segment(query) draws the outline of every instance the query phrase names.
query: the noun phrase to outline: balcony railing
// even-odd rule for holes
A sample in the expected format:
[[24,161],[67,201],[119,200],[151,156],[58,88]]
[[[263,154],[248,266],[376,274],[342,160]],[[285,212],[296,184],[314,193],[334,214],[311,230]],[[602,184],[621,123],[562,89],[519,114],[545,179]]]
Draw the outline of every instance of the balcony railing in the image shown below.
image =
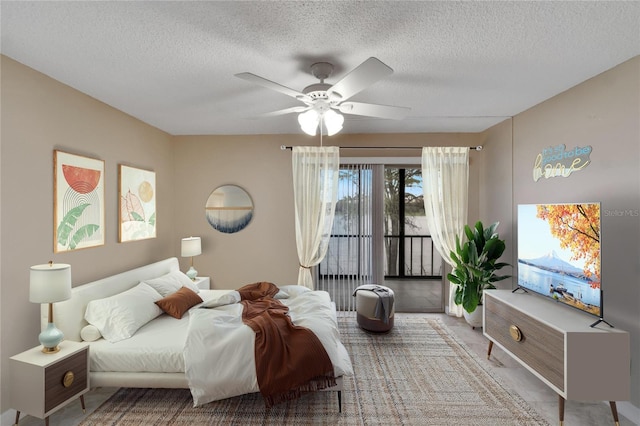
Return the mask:
[[[441,278],[442,272],[442,259],[435,249],[430,235],[415,235],[403,236],[391,235],[385,237],[385,278]],[[319,266],[319,274],[321,278],[331,276],[335,277],[354,276],[370,276],[372,271],[368,261],[370,257],[370,235],[363,236],[343,234],[344,235],[332,235],[326,257]],[[395,271],[389,271],[390,262],[388,258],[391,254],[394,258]],[[396,268],[402,258],[403,269]],[[402,251],[400,247],[401,240],[405,243]]]
[[[442,258],[435,249],[431,235],[407,235],[403,236],[391,235],[385,237],[385,256],[387,260],[385,267],[385,278],[403,278],[407,277],[416,278],[440,278],[442,273]],[[396,254],[398,255],[394,256],[396,263],[395,273],[389,271],[391,264],[388,258],[394,246]],[[397,268],[402,258],[403,269]],[[402,246],[403,254],[401,251]]]

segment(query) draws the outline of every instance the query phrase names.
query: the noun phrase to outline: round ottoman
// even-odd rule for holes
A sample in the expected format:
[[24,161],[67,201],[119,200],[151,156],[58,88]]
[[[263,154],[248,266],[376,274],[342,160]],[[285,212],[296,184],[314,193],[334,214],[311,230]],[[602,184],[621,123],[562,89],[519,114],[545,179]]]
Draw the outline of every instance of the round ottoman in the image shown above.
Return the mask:
[[[355,291],[357,318],[358,325],[364,330],[379,333],[389,332],[393,328],[394,320],[394,292],[389,288],[384,286],[374,285],[366,285],[358,287]],[[382,302],[381,297],[374,289],[382,290],[378,293],[388,298],[387,303],[390,311],[388,315],[388,321],[385,322],[383,318],[379,318],[376,316],[378,304]]]

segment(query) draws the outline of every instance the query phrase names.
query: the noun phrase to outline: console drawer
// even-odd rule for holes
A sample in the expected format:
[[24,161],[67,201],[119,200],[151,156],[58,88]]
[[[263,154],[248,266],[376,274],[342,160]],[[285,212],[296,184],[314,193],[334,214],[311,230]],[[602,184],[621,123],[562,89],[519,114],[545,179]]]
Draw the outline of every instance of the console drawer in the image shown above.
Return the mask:
[[[507,350],[523,363],[531,368],[563,392],[565,391],[564,380],[564,362],[565,354],[564,333],[543,323],[508,305],[492,297],[485,297],[484,305],[485,315],[484,332]],[[517,330],[512,337],[510,329],[514,325],[519,331],[519,341]]]

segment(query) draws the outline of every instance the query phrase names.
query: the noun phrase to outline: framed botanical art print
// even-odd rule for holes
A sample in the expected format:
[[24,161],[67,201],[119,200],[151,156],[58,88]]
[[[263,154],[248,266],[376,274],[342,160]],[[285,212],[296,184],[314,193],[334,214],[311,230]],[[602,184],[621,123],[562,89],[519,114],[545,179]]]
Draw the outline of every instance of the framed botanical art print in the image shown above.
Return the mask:
[[156,237],[156,189],[155,172],[119,164],[119,242],[126,242],[147,239]]
[[55,150],[54,155],[54,253],[66,252],[86,248],[104,245],[105,239],[104,174],[104,161]]

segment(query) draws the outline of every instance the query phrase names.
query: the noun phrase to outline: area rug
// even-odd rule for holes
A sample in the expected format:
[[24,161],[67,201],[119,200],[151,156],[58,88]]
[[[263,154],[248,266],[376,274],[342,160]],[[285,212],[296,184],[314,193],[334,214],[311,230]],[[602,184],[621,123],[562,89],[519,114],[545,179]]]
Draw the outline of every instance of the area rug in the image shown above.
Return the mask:
[[356,325],[355,313],[339,313],[341,338],[351,356],[355,372],[354,376],[345,378],[344,383],[342,412],[338,412],[337,392],[320,392],[307,394],[298,399],[266,409],[260,393],[245,395],[194,407],[189,390],[124,388],[119,390],[82,422],[80,426],[169,425],[301,425],[320,424],[343,425],[431,425],[444,426],[549,425],[546,421],[515,393],[507,388],[483,366],[474,353],[467,347],[438,319],[432,316],[415,314],[396,314],[394,327],[389,333],[376,335],[365,332]]

